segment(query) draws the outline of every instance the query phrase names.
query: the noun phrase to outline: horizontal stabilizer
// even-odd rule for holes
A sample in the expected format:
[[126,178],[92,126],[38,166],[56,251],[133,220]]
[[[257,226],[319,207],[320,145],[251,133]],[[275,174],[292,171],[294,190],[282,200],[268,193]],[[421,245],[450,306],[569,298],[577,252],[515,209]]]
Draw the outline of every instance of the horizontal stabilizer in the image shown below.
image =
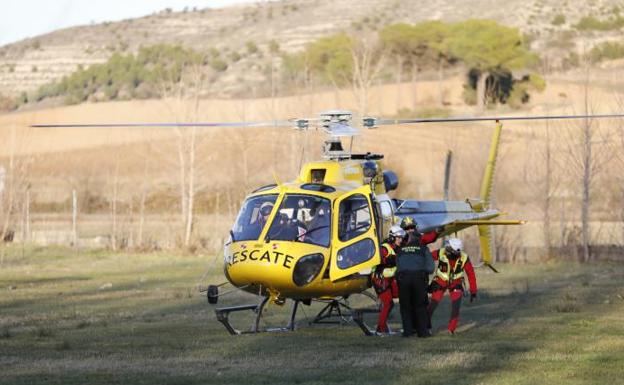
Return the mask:
[[428,201],[406,200],[394,200],[398,208],[395,214],[398,218],[408,217],[412,217],[418,225],[419,231],[426,232],[435,229],[439,227],[446,226],[445,233],[451,233],[471,226],[480,224],[480,222],[469,223],[465,221],[487,221],[500,215],[499,210],[493,210],[477,211],[468,203],[464,201]]
[[459,220],[452,223],[454,225],[520,225],[526,223],[526,221],[520,220]]

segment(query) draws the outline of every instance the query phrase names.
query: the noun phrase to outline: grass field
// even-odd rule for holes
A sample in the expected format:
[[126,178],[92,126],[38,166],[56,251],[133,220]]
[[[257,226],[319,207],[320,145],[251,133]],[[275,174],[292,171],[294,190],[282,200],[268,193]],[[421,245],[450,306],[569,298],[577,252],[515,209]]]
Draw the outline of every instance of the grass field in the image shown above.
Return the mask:
[[[438,332],[430,340],[366,337],[354,326],[326,325],[309,327],[306,321],[318,311],[319,304],[302,308],[298,318],[298,330],[293,333],[269,333],[231,337],[216,320],[213,311],[196,289],[198,283],[222,281],[220,264],[214,257],[161,254],[125,254],[101,251],[78,251],[67,249],[4,247],[0,275],[0,383],[5,384],[158,384],[235,384],[415,384],[621,384],[624,365],[624,264],[607,262],[589,265],[550,263],[539,265],[500,265],[501,275],[482,269],[476,270],[481,288],[478,302],[464,305],[458,334],[448,337],[443,330],[449,311],[446,301],[439,309],[433,322]],[[289,308],[268,307],[266,322],[275,327],[286,323]],[[236,293],[221,299],[224,305],[254,302],[253,296]],[[391,325],[398,326],[399,318],[396,311]]]

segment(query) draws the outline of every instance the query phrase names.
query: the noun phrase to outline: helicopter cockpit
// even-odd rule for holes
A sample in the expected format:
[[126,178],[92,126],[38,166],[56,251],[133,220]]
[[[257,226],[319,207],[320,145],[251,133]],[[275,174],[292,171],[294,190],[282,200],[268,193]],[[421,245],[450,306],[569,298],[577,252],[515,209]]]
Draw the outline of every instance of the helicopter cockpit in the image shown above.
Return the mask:
[[[306,243],[329,248],[330,240],[331,216],[331,203],[329,199],[323,197],[305,194],[293,194],[284,195],[265,235],[265,241],[286,241]],[[250,197],[243,205],[231,233],[232,241],[258,240],[268,222],[278,197],[275,193]]]
[[319,246],[328,247],[330,242],[330,222],[331,215],[330,211],[331,205],[329,199],[316,196],[301,194],[286,194],[282,200],[277,213],[266,236],[268,240],[293,241],[314,244]]
[[277,194],[271,194],[269,195],[261,195],[252,197],[245,201],[237,217],[230,234],[233,242],[242,241],[257,240],[266,224],[272,211],[278,196]]

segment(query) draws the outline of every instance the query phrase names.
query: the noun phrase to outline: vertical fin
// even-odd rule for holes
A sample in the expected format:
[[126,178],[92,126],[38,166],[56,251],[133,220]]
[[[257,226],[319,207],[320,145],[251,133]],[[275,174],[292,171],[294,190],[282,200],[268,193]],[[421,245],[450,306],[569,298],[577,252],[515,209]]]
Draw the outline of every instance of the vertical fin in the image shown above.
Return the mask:
[[[482,209],[485,210],[489,207],[490,203],[497,157],[499,147],[502,128],[502,123],[497,120],[491,143],[489,155],[486,167],[484,173],[481,186],[480,195]],[[492,266],[493,252],[493,245],[492,230],[491,226],[485,225],[478,225],[479,240],[483,263],[494,271],[499,272]]]
[[444,183],[443,190],[444,195],[443,199],[446,201],[450,200],[449,199],[450,179],[451,168],[452,162],[452,152],[450,149],[447,153],[445,167]]
[[502,123],[497,120],[491,143],[489,155],[482,181],[480,193],[480,198],[483,203],[483,207],[486,208],[489,206],[490,202],[491,191],[492,191],[494,175],[502,128]]

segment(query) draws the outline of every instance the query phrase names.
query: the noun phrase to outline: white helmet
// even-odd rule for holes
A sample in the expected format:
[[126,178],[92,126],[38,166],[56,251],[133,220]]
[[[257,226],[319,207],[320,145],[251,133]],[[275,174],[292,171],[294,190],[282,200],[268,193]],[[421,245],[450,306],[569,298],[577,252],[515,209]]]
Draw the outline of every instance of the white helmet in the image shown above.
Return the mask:
[[447,240],[447,247],[451,249],[456,252],[460,252],[462,250],[463,246],[463,245],[461,240],[457,238],[451,238]]
[[394,225],[390,228],[389,232],[389,236],[392,237],[405,237],[407,232],[398,225]]

